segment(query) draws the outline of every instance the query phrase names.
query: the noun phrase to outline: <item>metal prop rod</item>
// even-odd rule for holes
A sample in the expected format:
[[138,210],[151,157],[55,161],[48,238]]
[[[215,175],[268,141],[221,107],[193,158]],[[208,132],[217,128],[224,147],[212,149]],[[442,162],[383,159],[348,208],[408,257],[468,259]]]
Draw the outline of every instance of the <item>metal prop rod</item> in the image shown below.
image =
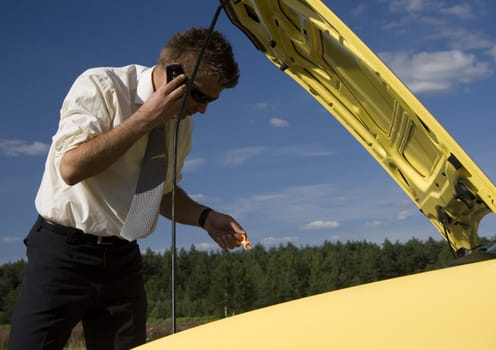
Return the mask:
[[171,284],[172,311],[171,309],[172,326],[171,330],[172,334],[176,333],[176,254],[176,223],[175,210],[177,179],[177,159],[178,137],[180,121],[186,107],[187,100],[191,92],[202,59],[221,11],[224,6],[224,2],[221,2],[217,9],[210,25],[207,37],[200,51],[192,74],[187,83],[187,89],[182,101],[180,109],[176,116],[175,130],[173,142],[174,146],[173,165],[172,209],[171,218],[172,225],[171,234],[172,238],[171,245]]

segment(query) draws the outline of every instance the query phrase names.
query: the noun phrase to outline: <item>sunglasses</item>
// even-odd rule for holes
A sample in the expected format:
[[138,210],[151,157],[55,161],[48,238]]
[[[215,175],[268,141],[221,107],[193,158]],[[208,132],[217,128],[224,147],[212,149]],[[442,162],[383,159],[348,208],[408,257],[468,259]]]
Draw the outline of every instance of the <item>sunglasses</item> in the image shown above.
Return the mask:
[[216,100],[218,98],[213,98],[209,96],[204,94],[198,87],[193,86],[191,91],[190,96],[197,102],[203,104],[207,104],[212,102]]

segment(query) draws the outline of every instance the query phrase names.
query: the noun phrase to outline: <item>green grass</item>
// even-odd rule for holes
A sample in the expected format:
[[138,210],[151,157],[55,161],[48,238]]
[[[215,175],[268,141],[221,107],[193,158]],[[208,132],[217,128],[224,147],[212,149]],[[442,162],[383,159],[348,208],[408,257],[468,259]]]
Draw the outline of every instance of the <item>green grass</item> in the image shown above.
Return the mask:
[[[171,334],[171,318],[167,319],[149,319],[147,325],[147,341],[151,341]],[[180,331],[213,321],[214,321],[218,318],[212,316],[206,317],[181,317],[176,319],[176,331]],[[68,342],[64,350],[85,350],[85,345],[83,331],[81,324],[78,324],[74,329]],[[0,325],[0,350],[7,350],[8,337],[10,332],[10,325]]]

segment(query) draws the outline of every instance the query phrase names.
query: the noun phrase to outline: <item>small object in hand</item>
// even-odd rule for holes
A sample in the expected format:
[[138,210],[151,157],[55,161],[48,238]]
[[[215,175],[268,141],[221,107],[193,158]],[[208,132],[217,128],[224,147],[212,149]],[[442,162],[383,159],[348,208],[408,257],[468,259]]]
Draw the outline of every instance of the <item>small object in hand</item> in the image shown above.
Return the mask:
[[242,242],[241,243],[241,244],[245,250],[248,250],[252,248],[251,244],[252,243],[245,238],[247,237],[244,237]]

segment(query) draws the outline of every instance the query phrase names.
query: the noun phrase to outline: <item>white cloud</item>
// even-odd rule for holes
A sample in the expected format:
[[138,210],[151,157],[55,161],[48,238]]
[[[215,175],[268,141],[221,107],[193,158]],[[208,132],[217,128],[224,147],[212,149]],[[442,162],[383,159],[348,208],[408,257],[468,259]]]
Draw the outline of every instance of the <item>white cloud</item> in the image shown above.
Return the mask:
[[315,230],[330,229],[334,229],[340,227],[340,223],[336,221],[332,220],[317,220],[306,224],[301,227],[301,229],[306,230]]
[[368,10],[368,5],[366,4],[361,4],[355,7],[351,10],[352,15],[357,17],[366,14]]
[[189,194],[189,197],[194,200],[198,202],[203,202],[209,199],[208,198],[206,195],[200,193],[198,194]]
[[[327,157],[336,155],[335,151],[330,150],[328,146],[315,143],[311,143],[309,144],[295,144],[286,146],[276,147],[254,146],[235,149],[223,152],[219,155],[211,156],[215,161],[220,162],[223,166],[236,167],[248,162],[258,156],[277,157],[306,158]],[[207,158],[193,158],[193,159],[185,161],[184,172],[188,172],[196,170],[205,163],[211,161]]]
[[442,7],[440,10],[441,14],[445,14],[454,16],[458,17],[462,19],[466,19],[473,18],[472,8],[471,10],[470,4],[466,3],[462,4],[460,4],[448,7]]
[[398,221],[402,221],[406,220],[412,216],[412,215],[409,211],[405,210],[401,210],[397,215],[397,219]]
[[193,158],[191,159],[186,159],[185,164],[184,162],[183,172],[190,172],[196,170],[202,166],[206,161],[206,159],[204,158]]
[[[273,241],[272,237],[294,237],[298,232],[305,233],[304,238],[298,234],[301,240],[297,243],[330,240],[332,235],[340,235],[334,239],[344,240],[365,239],[381,242],[385,237],[394,238],[402,234],[411,235],[413,231],[419,234],[435,234],[430,223],[419,212],[414,205],[394,183],[385,184],[382,178],[376,182],[369,179],[362,183],[356,183],[352,186],[329,183],[285,187],[272,191],[258,191],[254,188],[254,193],[216,203],[216,209],[231,214],[245,228],[252,243],[262,243],[266,245]],[[408,218],[408,225],[401,224],[398,220],[397,212],[408,211],[412,216]],[[267,230],[275,225],[277,232]],[[417,225],[415,231],[411,230],[412,225]],[[292,238],[291,242],[298,242]]]
[[425,1],[423,0],[395,0],[390,3],[390,11],[395,12],[401,12],[405,11],[412,12],[419,12],[424,10],[425,6]]
[[272,154],[279,156],[286,156],[307,158],[320,157],[325,157],[332,156],[336,154],[336,152],[329,150],[328,147],[322,146],[315,144],[297,144],[293,145],[289,145],[284,147],[276,148],[272,150]]
[[496,63],[496,46],[492,47],[489,51],[489,53],[494,59]]
[[442,92],[452,90],[456,85],[469,83],[487,76],[491,71],[489,63],[477,61],[477,57],[472,54],[463,52],[459,50],[449,50],[447,51],[411,53],[410,52],[382,53],[381,56],[388,64],[391,68],[405,83],[415,93]]
[[328,198],[333,198],[335,203],[335,186],[331,184],[318,184],[314,185],[289,187],[273,192],[254,194],[245,198],[241,198],[231,205],[229,211],[233,211],[235,216],[240,216],[249,212],[251,216],[254,212],[268,218],[283,217],[287,217],[293,221],[298,221],[303,222],[306,215],[304,211],[310,212],[313,210],[316,216],[320,216],[325,207],[322,202],[331,202]]
[[0,240],[1,242],[8,243],[18,242],[22,240],[24,238],[18,237],[8,236],[6,237],[2,237]]
[[255,108],[259,110],[265,110],[269,108],[269,104],[265,102],[259,102],[255,103]]
[[[177,249],[184,249],[188,252],[192,245],[194,245],[196,250],[203,251],[215,251],[220,250],[220,248],[216,243],[212,241],[213,242],[205,242],[191,243],[189,242],[185,244],[176,246]],[[147,247],[148,248],[144,249],[141,250],[142,255],[143,253],[144,255],[149,248],[153,253],[163,255],[166,253],[170,252],[170,247],[162,248],[159,249]],[[144,244],[143,247],[144,248]]]
[[13,157],[21,155],[37,156],[42,155],[46,155],[49,149],[49,145],[37,141],[30,143],[26,141],[22,140],[12,140],[0,139],[0,154]]
[[440,28],[430,35],[426,36],[426,39],[433,40],[438,40],[447,45],[451,48],[461,50],[487,49],[492,47],[495,45],[493,40],[487,38],[483,33],[476,31],[471,31],[460,27],[456,28],[446,26]]
[[222,163],[227,166],[238,166],[262,153],[266,149],[263,147],[245,147],[247,148],[242,148],[229,151],[224,154],[223,158]]
[[220,249],[219,247],[216,243],[210,242],[203,242],[199,243],[195,243],[194,245],[197,250],[202,251],[214,251]]
[[300,240],[300,237],[295,236],[277,237],[270,236],[263,238],[260,243],[265,246],[274,246],[283,245],[289,243],[297,244]]
[[383,222],[382,222],[379,220],[372,220],[374,221],[367,222],[365,225],[365,227],[370,228],[379,228],[384,226]]
[[289,124],[286,120],[278,118],[272,118],[270,121],[270,123],[272,126],[280,128],[287,127],[289,126]]
[[254,202],[266,202],[279,199],[284,196],[283,195],[282,193],[271,193],[267,194],[256,194],[251,197],[252,198]]

